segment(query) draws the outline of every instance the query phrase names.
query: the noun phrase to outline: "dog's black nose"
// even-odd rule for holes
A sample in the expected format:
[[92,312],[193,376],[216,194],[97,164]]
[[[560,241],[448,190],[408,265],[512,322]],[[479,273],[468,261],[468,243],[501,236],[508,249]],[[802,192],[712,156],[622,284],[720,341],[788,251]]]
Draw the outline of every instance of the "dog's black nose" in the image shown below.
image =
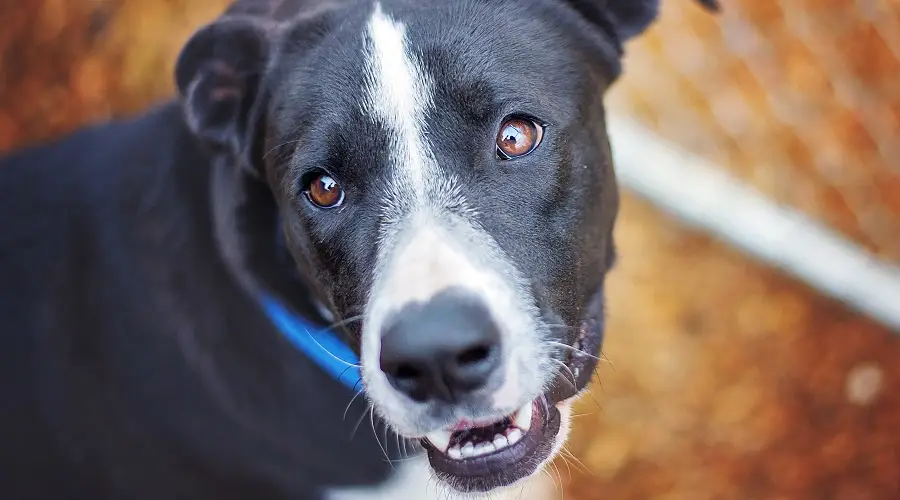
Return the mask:
[[418,401],[424,402],[433,399],[454,402],[486,385],[500,363],[500,338],[499,331],[489,312],[477,298],[461,292],[454,291],[440,293],[427,302],[408,305],[392,317],[383,332],[380,359],[381,368],[395,389]]

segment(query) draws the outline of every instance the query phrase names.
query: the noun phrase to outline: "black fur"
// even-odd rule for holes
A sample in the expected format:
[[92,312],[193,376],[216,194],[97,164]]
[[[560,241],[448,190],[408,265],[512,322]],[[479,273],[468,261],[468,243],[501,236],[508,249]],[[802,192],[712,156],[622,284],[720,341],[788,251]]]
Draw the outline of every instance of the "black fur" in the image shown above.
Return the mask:
[[[213,204],[212,178],[234,174],[219,172],[184,124],[180,106],[169,104],[137,119],[89,129],[57,143],[15,154],[0,165],[0,209],[3,215],[0,313],[4,345],[0,355],[1,407],[0,483],[8,499],[314,498],[312,491],[324,484],[372,483],[390,472],[366,419],[352,440],[350,436],[364,409],[359,397],[344,421],[342,415],[353,394],[292,348],[274,330],[250,294],[230,270],[216,235]],[[250,267],[262,270],[258,276],[291,275],[292,263],[275,253],[272,213],[267,203],[239,205],[242,232],[261,242],[259,250],[246,256]],[[314,319],[315,314],[301,287],[281,278],[268,282],[293,299],[291,304]]]
[[[378,199],[387,147],[383,131],[359,114],[355,91],[361,87],[360,35],[371,4],[291,0],[243,2],[223,19],[199,31],[187,45],[175,69],[182,102],[166,104],[134,119],[90,128],[56,142],[12,154],[0,161],[0,339],[0,487],[3,499],[316,499],[326,486],[378,483],[391,473],[377,440],[396,442],[376,420],[374,433],[364,413],[362,397],[343,415],[353,395],[280,338],[257,304],[256,293],[267,290],[319,325],[318,302],[340,317],[356,315],[369,285]],[[416,23],[409,36],[434,78],[441,111],[429,117],[441,163],[459,174],[484,217],[481,222],[525,272],[545,313],[575,325],[612,262],[611,232],[618,204],[603,121],[602,92],[617,77],[621,42],[643,30],[656,14],[655,2],[551,0],[430,2],[384,1],[385,9]],[[510,112],[528,112],[550,123],[544,146],[524,161],[497,165],[492,148],[497,122]],[[327,216],[306,204],[298,192],[305,173],[321,167],[335,173],[353,198],[344,211]],[[359,324],[350,324],[341,332],[355,346]]]

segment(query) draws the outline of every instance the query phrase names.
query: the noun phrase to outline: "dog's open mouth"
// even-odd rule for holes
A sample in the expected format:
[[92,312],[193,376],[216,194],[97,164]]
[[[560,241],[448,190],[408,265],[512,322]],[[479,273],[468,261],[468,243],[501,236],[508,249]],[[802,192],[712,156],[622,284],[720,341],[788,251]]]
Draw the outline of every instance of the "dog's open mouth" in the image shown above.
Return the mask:
[[560,427],[560,413],[556,407],[538,399],[526,405],[513,414],[495,421],[456,425],[456,429],[439,431],[428,434],[423,441],[433,470],[452,487],[462,491],[486,491],[513,483],[532,474],[551,455],[554,443]]
[[562,417],[558,406],[576,397],[589,383],[599,357],[593,354],[599,351],[603,336],[603,294],[601,288],[592,298],[581,326],[579,336],[570,347],[563,349],[567,370],[559,372],[556,380],[543,395],[508,416],[490,421],[462,422],[449,429],[429,433],[421,440],[434,473],[450,487],[463,492],[485,492],[510,485],[535,473],[553,454],[560,431]]

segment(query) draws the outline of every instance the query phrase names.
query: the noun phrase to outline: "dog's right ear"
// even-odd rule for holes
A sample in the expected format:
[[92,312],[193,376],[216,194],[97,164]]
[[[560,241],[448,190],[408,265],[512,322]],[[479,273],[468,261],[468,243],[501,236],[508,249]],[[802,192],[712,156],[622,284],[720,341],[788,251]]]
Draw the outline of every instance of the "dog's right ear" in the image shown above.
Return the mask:
[[177,62],[175,74],[177,87],[182,98],[187,123],[191,131],[202,140],[218,150],[228,151],[242,160],[248,160],[258,142],[261,129],[263,99],[260,84],[268,62],[269,42],[266,30],[255,21],[244,18],[218,20],[196,32],[182,50]]
[[[629,40],[643,33],[658,17],[660,0],[563,0],[586,20],[611,37],[614,44],[621,54],[623,44]],[[709,11],[719,11],[718,0],[695,0]]]

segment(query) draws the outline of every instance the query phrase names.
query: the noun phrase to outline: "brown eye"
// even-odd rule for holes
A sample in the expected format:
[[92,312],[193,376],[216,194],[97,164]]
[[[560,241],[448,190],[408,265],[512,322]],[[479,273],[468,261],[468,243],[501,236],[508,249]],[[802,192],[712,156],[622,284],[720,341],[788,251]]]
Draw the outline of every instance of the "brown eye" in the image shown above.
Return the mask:
[[503,159],[511,159],[529,154],[537,148],[541,141],[543,133],[543,126],[527,118],[513,117],[505,120],[501,126],[496,139],[498,155]]
[[344,198],[344,191],[334,178],[324,173],[319,173],[312,178],[305,193],[310,202],[321,208],[333,208],[341,205]]

